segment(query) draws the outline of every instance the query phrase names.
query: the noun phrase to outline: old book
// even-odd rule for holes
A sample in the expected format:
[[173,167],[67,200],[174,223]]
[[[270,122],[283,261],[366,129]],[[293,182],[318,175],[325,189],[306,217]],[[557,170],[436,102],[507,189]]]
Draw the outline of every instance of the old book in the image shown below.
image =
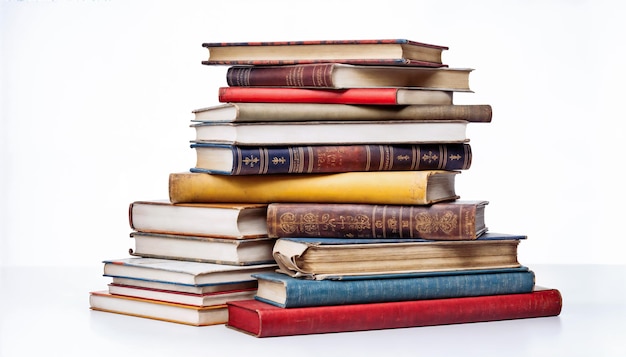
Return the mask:
[[255,279],[238,282],[225,282],[220,284],[200,285],[196,285],[180,284],[171,282],[159,281],[141,278],[115,277],[111,277],[111,283],[117,285],[130,286],[140,288],[171,291],[175,292],[197,294],[205,294],[224,291],[243,289],[257,289],[257,280]]
[[169,179],[169,192],[170,200],[175,203],[186,202],[257,202],[261,203],[284,202],[349,203],[400,204],[429,204],[458,198],[455,191],[455,177],[459,171],[427,170],[420,171],[344,172],[346,173],[296,175],[287,174],[279,175],[260,175],[230,176],[187,172],[171,173]]
[[108,286],[108,294],[125,296],[180,304],[196,306],[200,307],[205,306],[222,305],[230,301],[251,299],[256,295],[257,289],[253,288],[205,293],[201,294],[180,292],[140,287],[129,285],[123,285],[111,283]]
[[194,117],[193,121],[224,122],[274,122],[283,121],[288,122],[311,121],[363,121],[370,120],[374,121],[395,120],[461,120],[479,123],[489,123],[492,118],[492,107],[488,105],[475,104],[471,105],[396,105],[392,106],[376,105],[359,105],[316,103],[227,103],[193,110]]
[[195,142],[220,143],[218,144],[283,146],[288,145],[341,145],[364,144],[413,144],[436,143],[463,143],[469,141],[466,131],[468,122],[460,120],[406,120],[370,121],[324,121],[292,122],[250,122],[244,123],[206,122],[192,123],[191,128],[195,130]]
[[397,274],[353,279],[331,280],[315,280],[296,278],[273,272],[253,275],[258,281],[258,290],[253,298],[284,308],[336,305],[447,298],[520,293],[527,293],[533,291],[535,274],[526,267],[519,268],[411,274]]
[[201,45],[209,50],[209,58],[201,63],[207,65],[281,65],[299,63],[333,62],[346,63],[407,65],[441,67],[442,63],[442,53],[448,47],[403,39],[359,39],[355,40],[323,40],[289,41],[239,42],[208,42]]
[[391,87],[369,88],[321,89],[274,87],[220,87],[218,91],[218,100],[223,103],[232,102],[237,102],[285,103],[317,103],[340,104],[385,105],[453,105],[453,91],[430,90],[419,88],[395,88]]
[[421,67],[356,65],[332,63],[323,63],[321,64],[311,64],[280,66],[233,66],[228,68],[226,78],[228,86],[253,87],[280,87],[337,89],[352,88],[383,87],[414,87],[437,90],[466,92],[470,92],[469,77],[473,70],[468,68],[433,68]]
[[90,308],[93,310],[158,320],[196,326],[206,326],[226,323],[228,319],[228,312],[225,304],[202,307],[151,300],[110,294],[105,291],[95,291],[90,293]]
[[130,278],[193,286],[203,286],[254,281],[251,274],[272,271],[276,270],[276,264],[249,265],[243,266],[208,263],[152,258],[131,257],[104,261],[104,276],[113,277]]
[[248,204],[244,203],[232,204],[227,203],[219,204],[173,204],[166,200],[145,200],[132,202],[129,206],[129,222],[131,229],[143,232],[231,238],[244,239],[267,236],[267,229],[265,220],[266,216],[267,204]]
[[556,316],[560,314],[562,307],[562,297],[558,289],[537,288],[529,293],[450,298],[393,302],[293,308],[281,308],[255,299],[238,301],[228,303],[228,315],[227,327],[258,337],[268,337],[388,329],[505,320]]
[[190,171],[230,175],[242,175],[335,173],[357,171],[397,171],[420,170],[466,170],[470,168],[472,160],[472,153],[470,144],[417,144],[413,145],[391,144],[317,145],[295,146],[247,146],[201,143],[194,143],[190,145],[196,152],[196,165]]
[[348,204],[344,203],[332,204],[308,203],[273,203],[268,206],[267,223],[269,236],[275,238],[298,237],[329,238],[418,238],[434,240],[471,240],[476,239],[488,230],[485,221],[485,208],[488,201],[468,201],[457,200],[429,205],[392,205]]
[[176,235],[139,232],[132,232],[130,236],[134,241],[134,249],[129,249],[130,255],[144,257],[214,263],[232,265],[250,265],[275,263],[272,254],[272,250],[275,240],[267,237],[261,238],[238,239],[220,238],[215,238],[203,236]]
[[456,241],[437,241],[418,239],[373,239],[363,239],[347,238],[341,239],[319,238],[279,238],[274,247],[274,257],[279,267],[280,272],[290,276],[307,278],[320,280],[340,276],[360,276],[384,274],[506,268],[520,267],[517,255],[518,244],[525,236],[520,235],[493,233],[489,232],[474,240]]

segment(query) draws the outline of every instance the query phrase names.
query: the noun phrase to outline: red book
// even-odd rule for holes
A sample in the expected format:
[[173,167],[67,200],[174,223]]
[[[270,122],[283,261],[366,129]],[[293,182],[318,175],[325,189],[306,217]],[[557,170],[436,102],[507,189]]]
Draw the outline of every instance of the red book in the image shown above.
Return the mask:
[[453,100],[453,91],[426,90],[417,88],[402,88],[384,87],[336,89],[318,89],[275,87],[220,87],[218,98],[221,103],[235,102],[280,103],[307,103],[340,104],[387,105],[420,105],[424,104],[443,105],[451,105]]
[[553,316],[559,315],[562,307],[562,298],[559,290],[539,288],[530,293],[410,301],[296,308],[282,308],[255,300],[245,300],[228,302],[228,327],[259,337],[268,337],[371,330],[441,325]]

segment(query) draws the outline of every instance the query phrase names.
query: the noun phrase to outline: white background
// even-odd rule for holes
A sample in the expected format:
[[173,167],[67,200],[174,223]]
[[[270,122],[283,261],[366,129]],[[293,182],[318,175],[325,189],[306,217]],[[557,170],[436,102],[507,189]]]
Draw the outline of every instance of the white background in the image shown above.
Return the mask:
[[201,42],[385,38],[404,38],[449,46],[443,60],[452,67],[474,67],[469,82],[475,93],[456,95],[456,104],[491,104],[495,113],[491,124],[472,124],[468,130],[474,152],[473,167],[457,178],[457,192],[465,199],[488,199],[487,223],[492,231],[528,234],[519,249],[522,264],[624,264],[624,196],[622,170],[624,130],[623,89],[625,74],[623,7],[619,1],[314,1],[210,1],[26,0],[1,2],[1,93],[0,264],[5,266],[50,265],[99,267],[103,259],[125,257],[130,246],[127,205],[137,199],[167,198],[167,177],[170,172],[185,171],[196,163],[194,153],[187,144],[193,133],[188,126],[192,109],[217,104],[217,88],[225,84],[225,67],[210,67],[199,64],[208,55]]

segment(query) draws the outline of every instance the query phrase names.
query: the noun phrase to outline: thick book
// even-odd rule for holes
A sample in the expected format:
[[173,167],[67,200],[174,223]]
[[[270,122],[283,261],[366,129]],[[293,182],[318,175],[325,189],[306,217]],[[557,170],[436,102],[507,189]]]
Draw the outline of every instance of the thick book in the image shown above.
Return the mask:
[[475,240],[488,230],[485,221],[485,208],[488,202],[483,200],[456,200],[448,202],[442,202],[431,205],[382,205],[360,204],[280,203],[273,203],[268,206],[267,218],[268,234],[272,238],[302,237],[325,238],[418,238],[434,240]]
[[472,151],[469,143],[431,144],[418,144],[410,145],[394,144],[314,145],[286,146],[247,146],[204,143],[194,143],[190,145],[196,154],[196,165],[190,171],[229,175],[299,174],[324,173],[336,173],[358,171],[367,172],[371,171],[466,170],[470,168],[472,160]]
[[265,220],[266,216],[267,204],[246,204],[242,203],[234,204],[225,203],[221,204],[173,204],[166,200],[145,200],[132,202],[129,206],[129,222],[131,229],[142,232],[230,238],[245,239],[267,236],[267,229]]
[[139,232],[132,232],[130,235],[134,242],[134,248],[129,249],[129,253],[134,256],[153,258],[170,259],[232,265],[250,265],[275,263],[271,251],[276,240],[269,237],[242,239],[217,238],[202,236],[176,235]]
[[104,276],[111,277],[131,278],[145,280],[193,286],[201,286],[247,282],[254,280],[251,275],[255,273],[272,271],[276,270],[276,264],[247,265],[243,266],[196,262],[153,258],[132,257],[104,261]]
[[227,327],[258,337],[270,337],[387,329],[430,326],[465,323],[558,316],[562,308],[562,296],[557,289],[536,288],[533,292],[527,293],[421,300],[412,300],[408,301],[294,308],[281,308],[255,299],[238,301],[228,303],[228,316]]
[[266,203],[289,202],[340,203],[407,204],[419,205],[458,199],[455,188],[455,177],[460,171],[426,170],[424,171],[400,171],[352,172],[325,174],[291,175],[292,174],[231,176],[189,172],[171,173],[169,177],[169,196],[172,203],[193,202],[249,202]]
[[419,239],[397,239],[313,238],[279,238],[274,247],[274,257],[281,273],[291,276],[320,280],[346,276],[363,276],[408,273],[468,270],[508,268],[520,267],[517,254],[519,242],[527,237],[522,235],[494,233],[488,232],[475,240],[453,241],[438,241]]
[[172,303],[146,299],[110,294],[105,291],[95,291],[90,293],[90,308],[93,310],[114,313],[131,316],[146,318],[195,326],[204,326],[221,324],[225,324],[228,319],[228,312],[226,304],[201,307],[190,305]]
[[445,66],[442,62],[442,52],[449,47],[402,39],[357,39],[355,40],[320,40],[286,41],[242,42],[206,42],[201,45],[209,50],[209,57],[201,63],[208,65],[283,65],[287,64],[329,62],[367,64],[404,65],[438,67]]
[[210,293],[235,290],[256,289],[258,284],[256,279],[238,282],[225,282],[220,284],[196,285],[181,284],[170,282],[131,277],[111,277],[111,284],[149,289],[170,291],[174,292],[196,294],[200,295]]
[[487,123],[492,121],[492,107],[486,104],[448,105],[398,105],[392,106],[314,103],[226,103],[197,109],[192,111],[194,117],[193,121],[200,122],[263,122],[338,121],[355,121],[416,120],[460,120],[478,123]]
[[336,280],[312,280],[292,277],[274,272],[253,275],[258,281],[258,290],[253,298],[283,308],[292,308],[314,306],[343,305],[366,303],[434,299],[475,296],[526,293],[533,291],[535,274],[525,266],[520,268],[454,272],[444,273],[400,274],[378,277]]
[[204,306],[223,305],[230,301],[252,299],[256,294],[257,288],[242,289],[204,293],[190,293],[133,286],[131,285],[124,285],[112,283],[108,285],[108,294],[139,298],[195,306]]
[[218,101],[224,103],[230,102],[235,103],[243,102],[258,103],[316,103],[339,104],[386,105],[453,105],[453,91],[431,90],[419,88],[395,88],[391,87],[369,88],[323,89],[276,87],[220,87],[218,91]]
[[278,87],[335,89],[356,88],[387,87],[414,87],[435,90],[470,92],[469,77],[473,70],[468,68],[439,68],[392,66],[374,66],[331,63],[324,63],[320,64],[311,64],[280,66],[233,66],[228,68],[226,78],[228,86],[249,87]]
[[378,121],[317,121],[295,122],[253,122],[239,123],[217,122],[193,122],[190,126],[195,132],[195,142],[203,142],[219,144],[270,146],[301,145],[341,145],[364,144],[392,144],[463,143],[469,141],[466,128],[469,122],[461,120],[400,120]]

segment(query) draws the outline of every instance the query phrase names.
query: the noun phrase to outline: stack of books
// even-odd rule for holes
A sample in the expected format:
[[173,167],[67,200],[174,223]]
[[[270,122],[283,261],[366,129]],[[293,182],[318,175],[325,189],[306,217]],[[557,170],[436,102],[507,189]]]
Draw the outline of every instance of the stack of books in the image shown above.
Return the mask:
[[184,204],[174,205],[165,200],[133,201],[129,208],[129,221],[135,248],[128,249],[131,257],[104,261],[104,275],[112,279],[107,290],[90,292],[90,307],[95,310],[148,318],[197,326],[224,324],[228,320],[227,302],[254,298],[257,288],[257,280],[251,276],[256,273],[271,272],[277,268],[271,252],[276,239],[268,238],[266,220],[267,204]]

